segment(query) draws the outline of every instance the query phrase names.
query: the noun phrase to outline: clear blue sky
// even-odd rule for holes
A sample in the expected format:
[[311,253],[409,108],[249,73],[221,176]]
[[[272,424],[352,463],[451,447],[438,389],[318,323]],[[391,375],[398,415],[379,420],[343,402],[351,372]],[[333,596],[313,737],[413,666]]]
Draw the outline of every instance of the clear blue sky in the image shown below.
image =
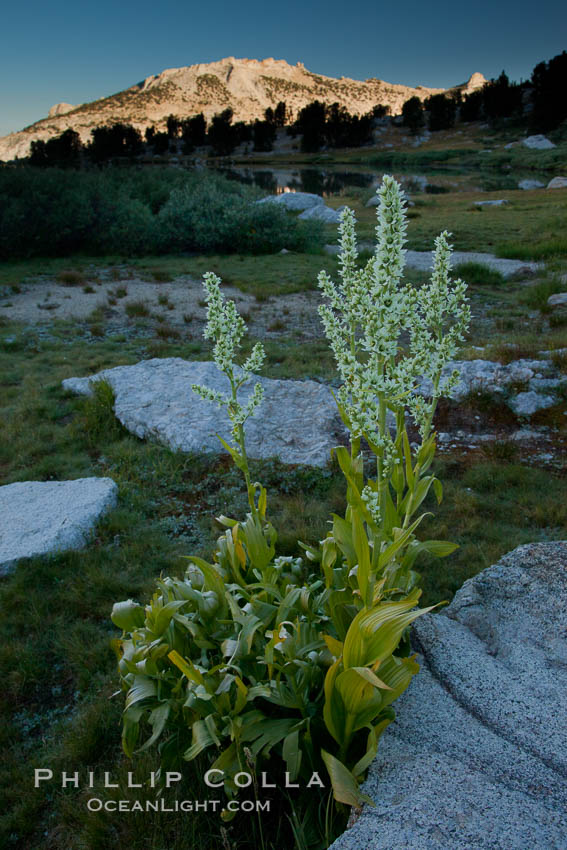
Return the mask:
[[470,0],[465,4],[443,0],[352,0],[289,0],[275,4],[265,0],[135,0],[102,0],[98,2],[29,0],[8,3],[0,18],[0,136],[43,118],[54,103],[63,101],[76,104],[117,92],[167,68],[217,60],[226,56],[286,59],[291,65],[301,60],[309,70],[331,76],[347,76],[357,79],[377,77],[390,82],[445,87],[464,81],[474,70],[493,78],[504,68],[512,79],[528,78],[534,65],[567,49],[567,3],[563,0]]

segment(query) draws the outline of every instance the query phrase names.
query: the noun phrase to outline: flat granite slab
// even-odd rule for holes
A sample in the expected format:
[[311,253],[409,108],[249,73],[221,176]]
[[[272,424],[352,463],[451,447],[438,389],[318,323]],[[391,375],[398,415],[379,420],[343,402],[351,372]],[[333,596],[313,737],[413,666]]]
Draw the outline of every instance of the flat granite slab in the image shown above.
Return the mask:
[[0,576],[10,572],[20,559],[50,554],[71,549],[80,549],[86,544],[98,519],[115,505],[118,489],[116,483],[109,478],[96,478],[92,477],[67,481],[31,482],[19,482],[0,487]]
[[[199,397],[190,389],[194,382],[225,393],[229,392],[229,382],[212,361],[187,361],[180,358],[155,358],[130,366],[123,366],[102,371],[91,377],[66,379],[62,382],[65,389],[81,394],[91,394],[93,381],[104,379],[110,383],[115,393],[115,413],[122,424],[140,438],[154,438],[176,450],[191,452],[221,452],[221,445],[216,434],[229,441],[231,426],[225,410]],[[329,460],[330,449],[338,443],[341,424],[330,388],[311,380],[301,381],[281,380],[255,376],[242,387],[239,397],[243,404],[249,398],[257,381],[264,387],[264,399],[256,415],[246,422],[246,446],[249,457],[258,459],[276,456],[285,463],[324,466]]]
[[412,636],[422,669],[396,705],[397,720],[385,733],[363,789],[376,801],[376,808],[366,807],[354,825],[331,845],[332,850],[566,850],[567,841],[567,542],[523,545],[463,585],[445,612],[417,619]]
[[[499,258],[492,254],[481,252],[473,252],[453,251],[451,255],[452,267],[468,263],[477,263],[483,265],[492,270],[500,272],[506,279],[521,274],[533,275],[543,268],[544,264],[539,262]],[[423,251],[405,250],[405,262],[408,267],[417,269],[426,272],[431,272],[433,264],[433,251]],[[328,243],[325,247],[325,252],[332,255],[340,253],[340,246]],[[358,247],[360,251],[365,250],[373,253],[375,249],[374,243],[361,242]]]

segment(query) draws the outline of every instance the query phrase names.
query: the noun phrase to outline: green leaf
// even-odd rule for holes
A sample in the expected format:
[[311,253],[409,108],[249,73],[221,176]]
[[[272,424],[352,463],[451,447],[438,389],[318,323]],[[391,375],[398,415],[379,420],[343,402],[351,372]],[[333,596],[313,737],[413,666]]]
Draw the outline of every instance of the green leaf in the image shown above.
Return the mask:
[[403,447],[405,459],[405,467],[407,484],[411,491],[414,485],[414,475],[413,470],[411,449],[407,432],[405,429],[403,435]]
[[368,736],[366,753],[356,764],[353,768],[352,772],[355,777],[362,777],[369,766],[374,759],[377,752],[379,739],[386,728],[392,721],[392,717],[386,717],[373,726]]
[[406,627],[418,617],[431,610],[436,606],[412,611],[422,592],[416,588],[405,599],[395,602],[381,602],[370,611],[364,610],[358,613],[351,623],[344,642],[343,653],[344,668],[374,665],[377,661],[383,661],[394,652]]
[[157,694],[156,682],[154,680],[142,675],[135,676],[134,682],[127,695],[126,702],[126,709],[130,708],[134,704],[143,700],[148,699],[155,698]]
[[323,713],[324,721],[327,729],[339,745],[342,743],[343,733],[346,717],[344,704],[340,695],[335,688],[335,683],[340,671],[341,659],[339,658],[328,670],[325,679],[324,685],[325,701]]
[[343,644],[339,641],[333,637],[328,635],[323,635],[323,638],[328,648],[331,653],[336,659],[340,659],[342,655],[343,649]]
[[173,650],[168,653],[168,657],[173,664],[190,680],[198,684],[204,684],[204,679],[202,675],[195,667],[192,661],[184,659],[177,651]]
[[368,606],[372,600],[368,597],[371,592],[371,576],[370,553],[367,536],[361,516],[356,508],[352,506],[351,513],[351,519],[353,535],[353,542],[357,558],[358,567],[357,574],[357,581],[363,602]]
[[380,554],[378,561],[378,566],[379,570],[383,570],[386,565],[394,558],[399,550],[409,541],[413,534],[413,533],[426,515],[425,513],[417,519],[387,547],[385,551]]
[[446,557],[453,553],[460,545],[448,541],[436,540],[428,540],[421,543],[422,548],[430,554],[440,558]]
[[385,494],[384,530],[389,534],[394,527],[401,527],[401,519],[392,499],[389,489],[386,489]]
[[295,730],[287,735],[283,742],[282,754],[287,766],[288,772],[293,783],[299,774],[302,757],[302,752],[299,745],[299,730]]
[[[372,718],[376,716],[380,710],[382,701],[380,693],[376,687],[360,674],[357,669],[349,668],[340,673],[337,677],[335,686],[341,696],[346,712],[350,717],[347,721],[346,726],[353,730],[356,728],[359,716],[370,709]],[[342,745],[348,744],[348,740],[341,740]]]
[[258,510],[261,516],[264,517],[266,513],[267,505],[267,492],[266,488],[260,486],[260,495],[258,501]]
[[357,780],[344,764],[332,755],[324,750],[321,750],[321,755],[330,777],[333,790],[333,795],[336,800],[347,805],[358,807],[365,803],[374,806],[374,801],[369,797],[361,792],[358,786]]
[[380,665],[379,670],[381,678],[388,684],[391,690],[383,693],[382,696],[383,706],[389,705],[397,699],[406,689],[410,683],[413,676],[417,674],[420,668],[414,657],[410,658],[398,658],[392,655],[388,658]]
[[225,516],[226,515],[221,515],[215,518],[219,523],[228,528],[231,528],[238,524],[238,521]]
[[212,725],[215,725],[211,714],[204,720],[198,720],[193,723],[192,728],[192,744],[183,755],[183,760],[191,761],[206,749],[212,746],[218,746],[219,740]]
[[218,433],[216,435],[219,440],[225,449],[231,456],[236,466],[243,472],[245,471],[246,464],[241,454],[227,443]]
[[215,619],[225,620],[228,615],[228,606],[226,600],[226,596],[227,592],[224,580],[215,568],[203,560],[194,556],[190,558],[199,568],[203,574],[205,581],[205,588],[213,591],[216,595],[219,604],[217,609],[214,614]]
[[134,755],[134,748],[137,742],[140,729],[139,722],[146,708],[138,705],[125,710],[123,714],[122,744],[125,755],[130,758]]
[[114,604],[111,615],[111,619],[114,624],[125,632],[131,632],[143,626],[145,621],[145,611],[142,606],[130,599],[125,601]]
[[411,501],[411,513],[413,514],[420,506],[428,494],[432,484],[436,479],[432,476],[427,476],[420,481],[412,494]]
[[186,604],[186,599],[170,601],[162,607],[153,607],[147,618],[147,626],[154,637],[161,637],[169,626],[171,620],[178,610]]
[[154,709],[152,711],[149,716],[149,722],[152,727],[152,736],[136,751],[140,753],[150,748],[161,735],[169,716],[171,707],[169,702],[164,702]]
[[370,684],[377,688],[387,690],[391,690],[390,686],[384,681],[376,676],[376,674],[370,668],[364,667],[354,667],[349,669],[353,669],[358,675],[364,679]]
[[281,742],[294,728],[298,726],[298,720],[295,718],[284,718],[278,719],[264,718],[255,723],[243,733],[242,740],[252,742],[252,751],[257,755],[261,752],[265,757],[269,754],[272,747]]
[[[274,542],[275,532],[271,526],[267,526],[263,527],[260,521],[257,517],[248,514],[246,522],[241,524],[242,538],[247,550],[252,565],[262,571],[270,563],[274,556],[275,552]],[[270,534],[269,541],[266,537],[265,530]]]
[[349,568],[353,567],[357,560],[352,538],[352,528],[351,524],[341,517],[336,514],[332,514],[333,524],[333,538],[346,558]]
[[440,480],[435,477],[433,481],[433,486],[436,497],[438,504],[441,504],[443,497],[443,488],[442,484]]
[[295,587],[288,592],[278,608],[275,623],[276,628],[283,622],[289,619],[289,614],[293,611],[301,595],[301,588]]

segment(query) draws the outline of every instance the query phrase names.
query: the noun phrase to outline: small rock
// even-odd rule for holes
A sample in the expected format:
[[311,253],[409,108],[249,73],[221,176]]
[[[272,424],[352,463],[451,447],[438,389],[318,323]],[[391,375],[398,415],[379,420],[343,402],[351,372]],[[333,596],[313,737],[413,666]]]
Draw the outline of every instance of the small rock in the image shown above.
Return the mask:
[[409,175],[409,176],[402,178],[402,183],[406,191],[413,192],[419,191],[421,192],[425,192],[428,182],[427,177],[420,175]]
[[556,399],[551,396],[538,393],[531,390],[526,392],[520,393],[509,401],[509,405],[516,414],[520,416],[530,416],[538,411],[552,406],[556,403]]
[[557,349],[538,351],[539,355],[546,358],[551,358],[555,356],[561,357],[567,355],[567,348],[557,348]]
[[558,293],[554,294],[549,297],[547,302],[549,307],[556,308],[560,308],[567,307],[567,292],[562,293]]
[[483,200],[474,202],[476,206],[501,206],[510,202],[506,199],[499,199],[497,200]]
[[518,188],[522,190],[534,190],[546,187],[544,183],[538,180],[532,179],[525,179],[518,182]]
[[68,481],[30,482],[19,482],[0,487],[0,576],[10,572],[20,559],[34,557],[72,549],[81,549],[86,543],[99,517],[115,505],[118,487],[110,478],[96,478],[92,477]]
[[548,182],[547,189],[554,189],[567,188],[567,177],[563,176],[557,176]]
[[563,378],[544,378],[536,375],[534,378],[529,381],[529,389],[538,392],[557,392],[563,384],[567,383],[567,376]]
[[535,430],[524,428],[526,429],[520,429],[510,435],[510,440],[517,442],[524,442],[534,440],[541,440],[541,433]]
[[322,197],[316,194],[300,192],[285,192],[279,195],[271,195],[255,203],[262,204],[267,203],[280,205],[291,211],[302,211],[310,209],[319,205],[323,205],[324,201]]
[[320,205],[316,205],[306,210],[299,215],[299,218],[303,220],[315,220],[335,224],[340,222],[340,212],[322,204]]
[[557,146],[548,139],[548,138],[541,134],[537,134],[528,137],[522,140],[522,144],[529,149],[544,150],[552,149]]
[[545,453],[541,453],[537,455],[537,460],[543,463],[547,463],[553,461],[555,456],[551,453],[547,452]]

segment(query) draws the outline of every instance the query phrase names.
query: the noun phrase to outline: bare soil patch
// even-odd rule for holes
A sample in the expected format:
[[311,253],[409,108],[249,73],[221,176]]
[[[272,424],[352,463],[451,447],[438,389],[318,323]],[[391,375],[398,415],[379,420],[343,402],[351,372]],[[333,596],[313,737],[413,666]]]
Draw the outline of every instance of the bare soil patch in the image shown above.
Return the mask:
[[[138,318],[154,319],[172,326],[189,326],[194,323],[199,329],[206,320],[206,308],[201,281],[187,276],[181,276],[170,282],[164,283],[133,277],[117,281],[89,281],[88,276],[82,284],[72,286],[61,284],[51,278],[38,280],[22,284],[19,292],[5,291],[0,297],[0,317],[30,325],[49,323],[57,319],[82,321],[97,320],[96,311],[104,311],[105,325],[127,325]],[[292,333],[299,338],[315,338],[323,335],[316,308],[320,300],[319,292],[308,292],[266,297],[262,302],[232,286],[224,286],[223,290],[228,298],[233,299],[246,321],[252,337],[275,337]]]

